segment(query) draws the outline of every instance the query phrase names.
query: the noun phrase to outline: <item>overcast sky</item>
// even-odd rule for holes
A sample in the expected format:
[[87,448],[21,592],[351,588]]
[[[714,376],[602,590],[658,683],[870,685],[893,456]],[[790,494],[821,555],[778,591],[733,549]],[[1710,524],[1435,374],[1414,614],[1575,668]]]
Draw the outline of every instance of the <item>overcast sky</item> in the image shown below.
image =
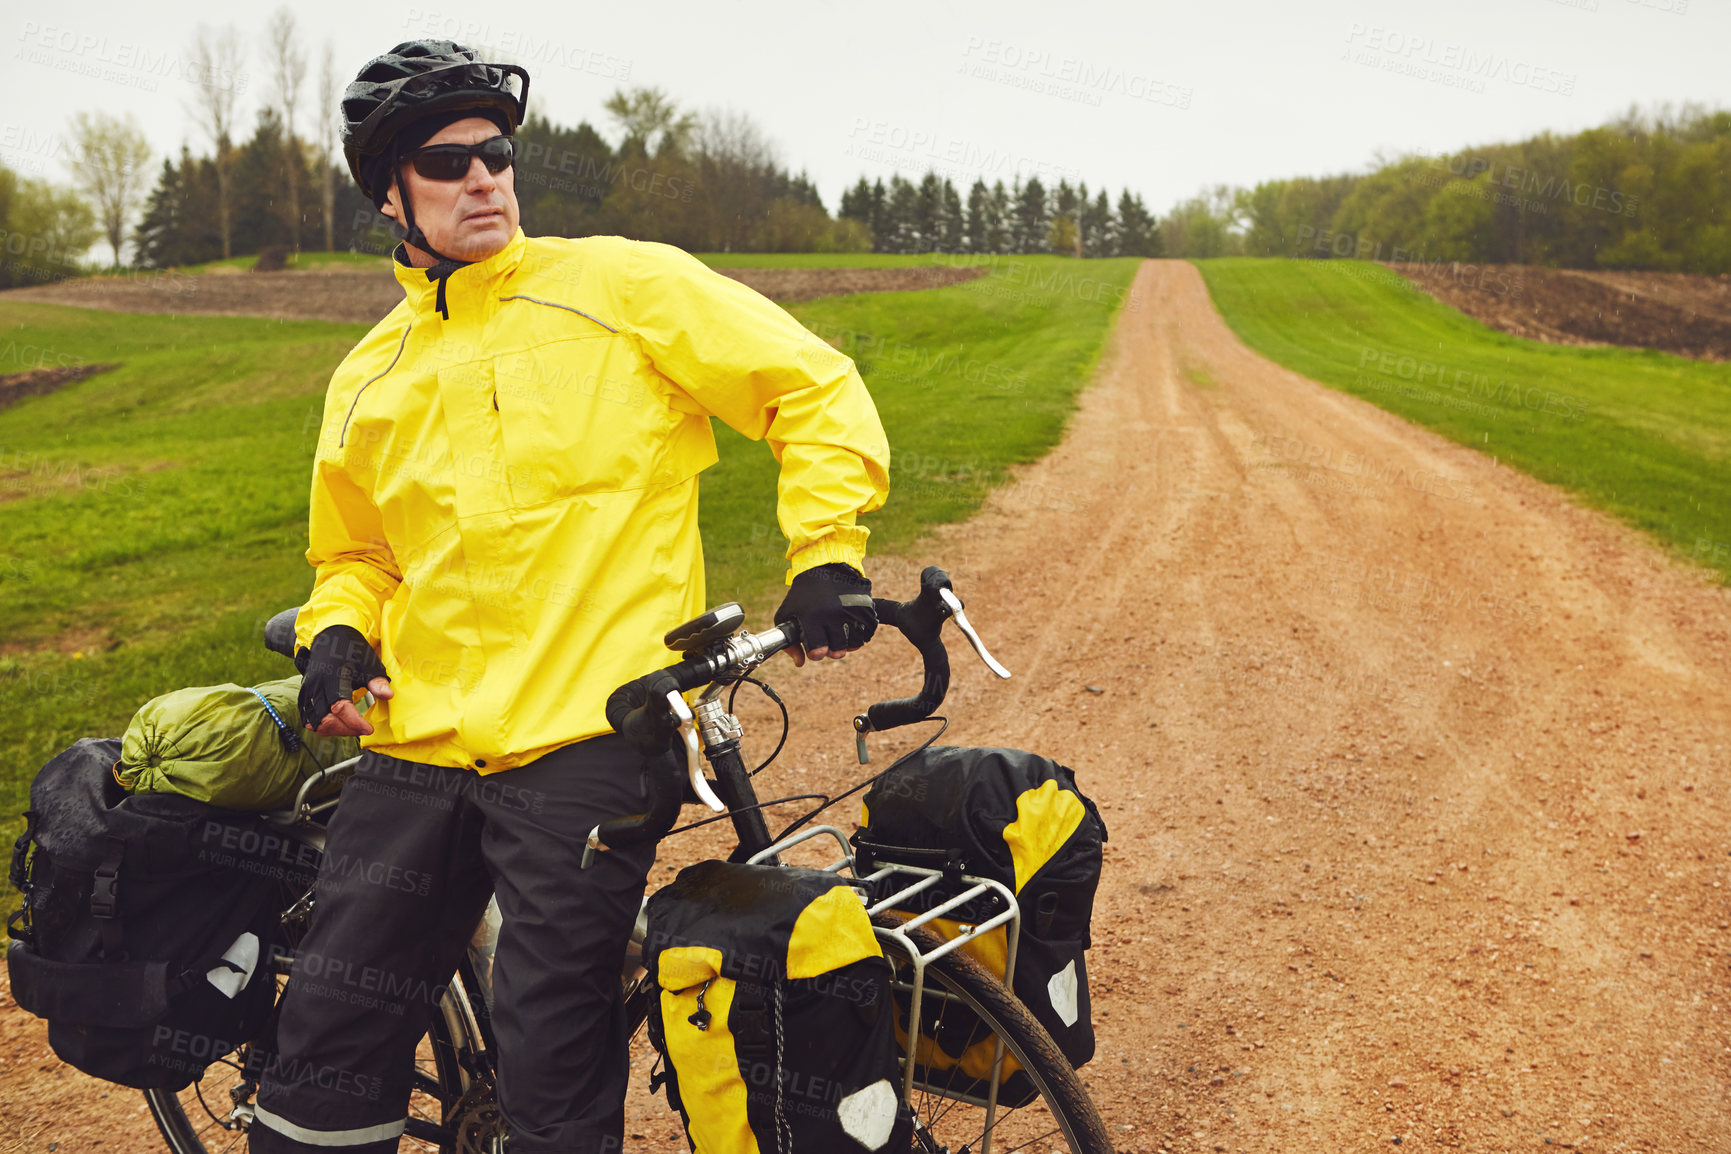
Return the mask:
[[[782,3],[674,0],[612,5],[516,0],[512,3],[411,5],[300,0],[293,7],[312,61],[301,124],[315,116],[318,58],[328,38],[344,83],[370,57],[405,39],[435,35],[497,50],[532,72],[531,108],[567,124],[586,118],[615,140],[600,104],[620,84],[661,86],[684,107],[745,110],[775,144],[784,163],[815,178],[829,208],[856,178],[937,169],[962,184],[1031,173],[1139,190],[1157,212],[1207,185],[1364,170],[1378,153],[1442,151],[1595,125],[1633,104],[1694,101],[1731,107],[1731,4],[1724,0],[1462,0],[1398,3],[1345,0],[1215,0],[1187,3]],[[42,3],[14,0],[3,23],[10,46],[0,78],[0,161],[29,175],[66,179],[59,138],[70,112],[136,112],[160,154],[209,148],[187,110],[193,91],[183,68],[197,25],[235,23],[246,47],[240,136],[248,135],[261,102],[275,99],[261,44],[268,3],[252,8],[221,0]]]

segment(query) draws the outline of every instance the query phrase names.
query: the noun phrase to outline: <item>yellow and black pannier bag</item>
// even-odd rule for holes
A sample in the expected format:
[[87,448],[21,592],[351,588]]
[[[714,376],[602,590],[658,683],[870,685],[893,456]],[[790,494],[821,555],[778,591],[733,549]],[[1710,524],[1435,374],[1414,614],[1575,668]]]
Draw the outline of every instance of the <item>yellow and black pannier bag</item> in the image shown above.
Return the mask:
[[[886,863],[908,864],[998,880],[1016,894],[1022,915],[1013,982],[1014,993],[1047,1030],[1071,1065],[1080,1068],[1095,1051],[1085,958],[1107,831],[1095,805],[1077,789],[1072,769],[1024,751],[993,748],[931,747],[890,769],[866,793],[856,846],[856,873],[864,877]],[[983,1093],[994,1044],[971,1015],[951,1008],[935,1024],[922,1020],[921,1080],[959,1092]],[[1001,927],[962,947],[1001,978],[1006,968],[1007,927]],[[963,926],[985,921],[997,908],[983,898],[927,925],[942,937],[954,938]],[[1007,1056],[1000,1099],[1017,1105],[1031,1099],[1034,1087]],[[915,910],[930,908],[960,892],[959,879],[929,889],[908,903]]]
[[707,861],[686,868],[648,900],[645,964],[654,983],[648,1019],[649,1037],[666,1065],[651,1087],[666,1083],[670,1104],[681,1112],[692,1147],[699,1154],[804,1154],[811,1151],[898,1153],[907,1150],[912,1123],[900,1097],[890,991],[891,974],[858,891],[827,871]]

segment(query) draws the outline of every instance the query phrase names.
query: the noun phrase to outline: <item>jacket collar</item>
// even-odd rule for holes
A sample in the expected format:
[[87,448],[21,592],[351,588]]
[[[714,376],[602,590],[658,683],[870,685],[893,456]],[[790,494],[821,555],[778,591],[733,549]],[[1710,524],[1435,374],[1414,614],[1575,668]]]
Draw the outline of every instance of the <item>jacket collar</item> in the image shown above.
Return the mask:
[[[480,304],[498,283],[513,272],[520,263],[526,250],[527,239],[520,226],[505,247],[491,257],[459,267],[449,275],[445,285],[446,306],[452,316],[471,316],[478,312]],[[405,294],[406,300],[417,317],[437,314],[436,304],[440,286],[437,278],[429,279],[428,270],[403,263],[401,244],[392,259],[393,271]]]

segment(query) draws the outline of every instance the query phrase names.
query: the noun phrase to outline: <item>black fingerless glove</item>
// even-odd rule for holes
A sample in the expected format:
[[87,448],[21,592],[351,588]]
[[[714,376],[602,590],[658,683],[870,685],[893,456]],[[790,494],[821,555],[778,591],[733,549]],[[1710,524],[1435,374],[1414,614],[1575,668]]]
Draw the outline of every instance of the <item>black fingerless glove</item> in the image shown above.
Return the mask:
[[857,649],[870,640],[877,626],[877,616],[872,602],[870,581],[846,563],[829,563],[804,571],[793,578],[785,599],[774,615],[774,623],[797,620],[800,630],[800,642],[805,651],[826,647],[832,651]]
[[298,700],[303,725],[315,730],[338,701],[351,700],[355,690],[364,688],[373,677],[390,677],[375,651],[358,630],[346,625],[333,625],[318,633],[309,648],[301,648],[294,661],[304,676]]
[[[622,685],[610,695],[605,708],[607,720],[617,733],[644,756],[644,773],[671,775],[671,789],[677,800],[672,803],[675,811],[680,803],[698,803],[699,799],[689,782],[684,744],[675,739],[680,725],[667,704],[666,696],[669,691],[677,691],[677,682],[664,671],[657,671]],[[651,791],[651,812],[660,813],[661,794]],[[658,837],[672,826],[670,820],[653,835]]]
[[664,671],[657,671],[622,685],[611,694],[605,706],[605,715],[610,725],[635,748],[647,757],[667,753],[678,724],[666,702],[666,694],[679,688],[672,676]]

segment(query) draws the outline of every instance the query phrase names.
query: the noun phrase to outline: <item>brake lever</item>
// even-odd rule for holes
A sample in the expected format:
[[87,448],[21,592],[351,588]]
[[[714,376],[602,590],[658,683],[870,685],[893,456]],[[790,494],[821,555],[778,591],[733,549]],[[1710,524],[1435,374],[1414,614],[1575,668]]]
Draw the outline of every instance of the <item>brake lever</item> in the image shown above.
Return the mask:
[[688,776],[694,793],[713,813],[725,812],[726,806],[711,788],[702,771],[699,741],[695,715],[678,690],[670,690],[667,694],[668,706],[679,723],[679,728],[686,747]]
[[963,604],[950,588],[939,588],[939,597],[947,608],[975,652],[992,672],[1003,679],[1011,679],[1011,673],[989,653],[983,642],[967,618],[963,609]]

